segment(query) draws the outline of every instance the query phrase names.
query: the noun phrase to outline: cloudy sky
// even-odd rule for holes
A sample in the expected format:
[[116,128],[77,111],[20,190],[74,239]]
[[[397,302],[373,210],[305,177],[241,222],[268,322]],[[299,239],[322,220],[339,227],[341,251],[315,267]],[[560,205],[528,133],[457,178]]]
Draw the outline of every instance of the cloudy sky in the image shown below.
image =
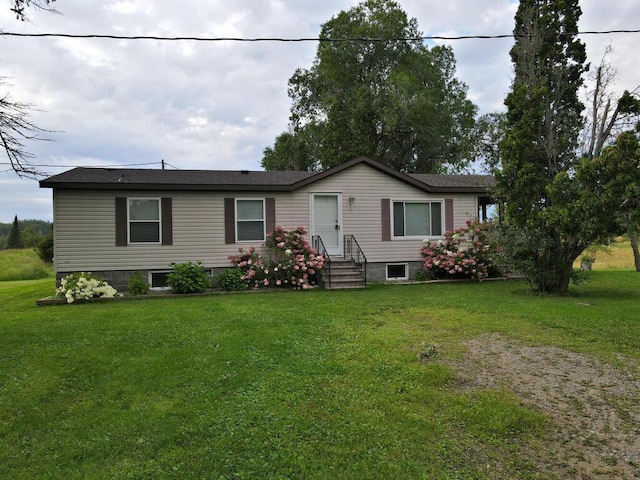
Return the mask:
[[[13,100],[32,104],[40,110],[30,116],[39,127],[51,130],[49,142],[32,142],[26,145],[41,170],[54,174],[76,166],[136,166],[159,169],[162,158],[172,167],[183,169],[259,169],[262,152],[287,126],[291,103],[286,92],[288,79],[297,67],[308,68],[315,57],[316,42],[285,43],[263,42],[258,43],[44,38],[0,36],[0,76],[7,77],[13,85],[0,87],[0,94],[10,93]],[[0,30],[7,32],[162,36],[318,38],[321,25],[340,11],[354,7],[356,0],[182,0],[59,0],[54,3],[61,15],[29,10],[30,23],[19,22],[9,10],[9,1],[0,0]],[[416,19],[424,35],[486,35],[511,33],[517,2],[507,0],[399,0],[403,10]],[[456,56],[459,78],[468,85],[470,97],[483,113],[503,110],[503,100],[509,88],[512,69],[508,55],[512,39],[450,41]],[[18,178],[0,156],[0,222],[9,223],[17,213],[19,218],[52,219],[51,190],[39,188],[36,180]],[[620,91],[640,86],[640,69],[637,50],[640,34],[584,35],[589,61],[598,64],[608,44],[614,49],[609,58],[618,70],[616,86]],[[580,30],[601,30],[640,29],[640,3],[636,0],[617,0],[614,8],[601,0],[583,0]]]

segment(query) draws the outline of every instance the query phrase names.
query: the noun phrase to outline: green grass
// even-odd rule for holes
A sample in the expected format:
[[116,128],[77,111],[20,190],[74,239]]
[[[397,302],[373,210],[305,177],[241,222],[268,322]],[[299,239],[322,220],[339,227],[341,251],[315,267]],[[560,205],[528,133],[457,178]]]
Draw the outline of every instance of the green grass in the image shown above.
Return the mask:
[[21,250],[0,250],[0,281],[31,280],[49,277],[53,275],[53,266],[45,263],[39,257],[34,249],[23,249]]
[[[466,391],[457,388],[455,373],[440,360],[465,355],[461,341],[492,331],[528,343],[557,345],[611,362],[640,362],[638,303],[640,299],[640,273],[621,271],[594,271],[592,282],[572,288],[572,294],[562,298],[532,295],[520,281],[373,287],[364,291],[329,291],[246,293],[213,296],[35,307],[35,300],[53,293],[53,279],[0,283],[0,442],[0,462],[3,478],[72,478],[351,479],[451,479],[540,478],[522,453],[527,445],[542,445],[551,432],[545,418],[524,406],[506,390]],[[417,359],[425,344],[437,344],[439,356],[425,362]]]

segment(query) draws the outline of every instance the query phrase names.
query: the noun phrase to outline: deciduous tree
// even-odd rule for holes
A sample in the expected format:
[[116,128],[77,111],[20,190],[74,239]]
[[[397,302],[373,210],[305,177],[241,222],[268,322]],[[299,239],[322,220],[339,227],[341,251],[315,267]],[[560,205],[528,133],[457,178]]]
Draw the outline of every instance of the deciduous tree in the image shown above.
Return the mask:
[[500,153],[499,145],[505,135],[506,121],[506,114],[501,112],[493,112],[481,116],[477,119],[474,131],[475,137],[473,142],[474,148],[474,158],[486,172],[493,174],[501,168]]
[[[640,99],[638,95],[638,87],[631,91],[625,90],[621,96],[617,96],[613,91],[613,85],[618,73],[606,57],[612,50],[608,47],[599,65],[590,76],[594,87],[588,91],[587,100],[588,108],[584,132],[583,155],[591,159],[600,156],[604,147],[614,139],[622,132],[638,128],[638,119],[640,115]],[[635,270],[640,272],[640,251],[639,244],[640,226],[639,219],[625,213],[624,221],[634,257]]]
[[593,87],[587,93],[587,104],[588,108],[585,120],[583,151],[583,155],[592,158],[600,156],[603,147],[623,132],[634,128],[640,116],[640,99],[638,95],[638,87],[631,91],[627,90],[620,96],[615,94],[613,90],[613,85],[616,79],[617,73],[616,69],[612,66],[607,57],[612,50],[608,47],[597,69],[589,74]]
[[289,132],[285,132],[276,137],[274,146],[265,148],[263,154],[263,158],[261,162],[262,167],[268,171],[286,170],[313,171],[316,169],[317,165],[311,153],[303,134],[300,132],[296,134]]
[[340,164],[354,157],[365,155],[404,172],[434,172],[460,168],[471,159],[471,142],[476,108],[467,97],[467,86],[455,78],[455,60],[452,49],[446,46],[426,47],[415,19],[409,19],[397,2],[390,0],[366,0],[349,10],[340,12],[322,26],[316,57],[310,69],[298,69],[289,80],[289,95],[292,100],[291,119],[294,136],[303,135],[314,158],[318,159],[322,168]]

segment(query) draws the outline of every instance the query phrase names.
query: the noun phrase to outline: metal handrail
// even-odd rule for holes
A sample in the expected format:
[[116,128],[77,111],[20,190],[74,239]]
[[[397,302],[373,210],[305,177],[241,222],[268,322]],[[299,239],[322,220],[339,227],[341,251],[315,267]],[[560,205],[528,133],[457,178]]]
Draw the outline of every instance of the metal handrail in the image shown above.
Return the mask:
[[344,245],[344,258],[351,258],[355,264],[361,266],[361,270],[363,274],[365,286],[367,282],[367,260],[362,249],[360,247],[354,235],[344,235],[343,243]]
[[319,235],[313,235],[311,241],[312,239],[312,248],[320,255],[324,257],[323,269],[327,274],[322,276],[327,279],[328,287],[331,288],[331,260],[330,256],[327,251],[321,238]]

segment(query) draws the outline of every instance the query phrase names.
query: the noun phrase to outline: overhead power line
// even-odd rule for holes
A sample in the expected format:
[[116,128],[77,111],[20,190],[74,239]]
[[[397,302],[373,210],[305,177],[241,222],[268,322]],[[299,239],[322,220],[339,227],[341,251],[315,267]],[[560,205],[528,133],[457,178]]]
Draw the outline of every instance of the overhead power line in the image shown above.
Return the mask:
[[640,30],[615,30],[544,33],[529,35],[503,34],[491,35],[461,35],[457,36],[439,35],[422,36],[413,38],[395,37],[355,37],[333,38],[306,37],[296,38],[262,37],[251,38],[233,37],[172,36],[140,35],[131,36],[127,35],[97,34],[38,33],[0,32],[0,36],[43,38],[49,37],[81,39],[139,40],[174,41],[221,42],[280,42],[284,43],[307,42],[381,42],[438,40],[453,41],[475,39],[498,39],[524,37],[545,36],[601,35],[618,34],[638,34]]
[[[117,164],[109,165],[97,165],[93,166],[83,165],[76,165],[54,164],[41,164],[29,163],[28,166],[31,167],[47,167],[70,168],[78,168],[82,167],[87,168],[119,168],[139,166],[158,165],[162,162],[147,162],[145,163]],[[9,162],[0,162],[0,165],[13,165]],[[178,168],[171,165],[173,168],[178,169]]]

